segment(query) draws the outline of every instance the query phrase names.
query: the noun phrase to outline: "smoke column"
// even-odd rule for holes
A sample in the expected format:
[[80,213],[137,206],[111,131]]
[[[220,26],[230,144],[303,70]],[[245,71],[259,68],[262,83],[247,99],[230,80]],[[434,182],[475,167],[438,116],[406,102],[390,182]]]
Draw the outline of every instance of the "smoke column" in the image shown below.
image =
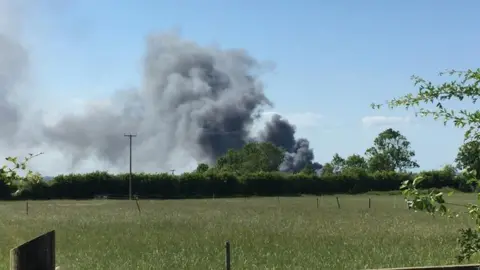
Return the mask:
[[[238,149],[253,138],[249,137],[251,126],[264,109],[273,105],[265,95],[260,75],[267,67],[252,57],[245,50],[201,46],[170,33],[150,36],[147,40],[145,56],[143,60],[143,80],[137,88],[119,90],[102,102],[92,101],[84,106],[82,113],[65,114],[55,123],[45,124],[37,119],[33,122],[26,116],[24,106],[20,107],[19,97],[28,79],[29,63],[28,50],[22,46],[18,33],[23,18],[19,15],[16,3],[28,4],[32,1],[0,1],[0,120],[2,127],[0,142],[17,151],[25,151],[25,145],[47,152],[59,151],[65,159],[71,160],[73,169],[82,166],[83,161],[90,160],[106,161],[111,168],[124,169],[128,163],[128,143],[122,134],[135,132],[138,136],[133,140],[135,167],[137,171],[158,171],[183,168],[202,162],[212,163],[230,148]],[[313,154],[306,139],[295,140],[295,128],[279,116],[274,116],[260,137],[284,148],[287,154],[281,169],[285,171],[296,171],[308,164],[312,164]],[[24,132],[23,127],[29,127],[36,132]],[[89,170],[97,169],[94,164]]]
[[240,148],[249,140],[248,136],[251,125],[258,118],[262,108],[272,105],[265,95],[257,74],[263,67],[243,50],[223,50],[213,47],[202,47],[192,42],[186,41],[173,34],[164,34],[150,37],[147,43],[146,55],[144,61],[144,79],[141,88],[119,91],[103,106],[87,106],[84,114],[66,116],[52,126],[45,127],[44,134],[49,143],[71,154],[74,165],[93,155],[114,165],[124,165],[128,145],[123,136],[124,132],[133,132],[139,135],[133,140],[137,164],[153,168],[172,167],[172,160],[178,161],[173,165],[181,167],[187,165],[177,153],[186,152],[198,162],[213,162],[230,148]]

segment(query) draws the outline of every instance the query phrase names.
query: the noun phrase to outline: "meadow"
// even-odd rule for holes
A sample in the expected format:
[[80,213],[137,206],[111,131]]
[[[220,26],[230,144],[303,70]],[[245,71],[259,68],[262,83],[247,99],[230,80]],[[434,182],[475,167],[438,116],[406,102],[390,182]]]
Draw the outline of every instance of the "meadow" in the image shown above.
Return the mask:
[[[288,197],[176,200],[140,200],[141,214],[134,201],[106,200],[74,201],[70,200],[42,201],[29,201],[29,212],[27,216],[24,202],[0,202],[0,269],[8,269],[9,253],[10,249],[42,233],[55,229],[57,234],[57,264],[62,270],[83,269],[126,269],[224,269],[224,245],[226,240],[231,241],[232,255],[232,269],[365,269],[408,266],[454,264],[457,251],[456,237],[460,228],[468,226],[469,220],[465,218],[448,219],[441,217],[434,217],[407,209],[402,197],[397,195],[339,195],[341,209],[337,207],[335,196],[321,196],[317,207],[317,197]],[[452,202],[461,203],[474,202],[475,194],[458,194],[451,198]],[[372,199],[371,209],[368,206],[368,198]]]

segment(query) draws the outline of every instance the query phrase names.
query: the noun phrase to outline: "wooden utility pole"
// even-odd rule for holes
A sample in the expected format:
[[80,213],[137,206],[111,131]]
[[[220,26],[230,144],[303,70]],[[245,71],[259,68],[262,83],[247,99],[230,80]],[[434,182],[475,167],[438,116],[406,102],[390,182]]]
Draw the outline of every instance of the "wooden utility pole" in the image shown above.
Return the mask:
[[138,135],[130,134],[124,134],[125,137],[129,137],[129,200],[132,200],[132,138],[137,136]]

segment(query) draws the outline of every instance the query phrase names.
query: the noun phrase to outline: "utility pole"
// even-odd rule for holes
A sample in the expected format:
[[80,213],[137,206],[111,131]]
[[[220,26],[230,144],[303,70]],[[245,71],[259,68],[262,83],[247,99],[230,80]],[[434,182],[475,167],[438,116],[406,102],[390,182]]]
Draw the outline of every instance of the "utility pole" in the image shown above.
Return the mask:
[[138,135],[130,134],[124,134],[124,137],[129,137],[129,200],[132,200],[132,138],[137,136]]
[[175,170],[173,169],[169,171],[172,173],[170,174],[174,175]]

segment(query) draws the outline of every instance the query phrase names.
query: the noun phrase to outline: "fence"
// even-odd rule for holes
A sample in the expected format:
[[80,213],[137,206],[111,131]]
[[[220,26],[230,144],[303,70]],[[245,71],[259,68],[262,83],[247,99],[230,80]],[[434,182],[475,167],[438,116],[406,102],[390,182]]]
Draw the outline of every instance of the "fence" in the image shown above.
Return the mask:
[[10,270],[55,270],[55,231],[50,231],[15,248],[10,251]]
[[[10,270],[55,270],[55,231],[51,231],[46,233],[11,250],[10,257],[11,262],[10,266]],[[475,265],[462,265],[418,267],[404,268],[387,268],[382,270],[438,270],[442,269],[449,270],[480,270],[480,264]],[[225,270],[231,270],[231,246],[230,241],[226,241],[225,246]]]

